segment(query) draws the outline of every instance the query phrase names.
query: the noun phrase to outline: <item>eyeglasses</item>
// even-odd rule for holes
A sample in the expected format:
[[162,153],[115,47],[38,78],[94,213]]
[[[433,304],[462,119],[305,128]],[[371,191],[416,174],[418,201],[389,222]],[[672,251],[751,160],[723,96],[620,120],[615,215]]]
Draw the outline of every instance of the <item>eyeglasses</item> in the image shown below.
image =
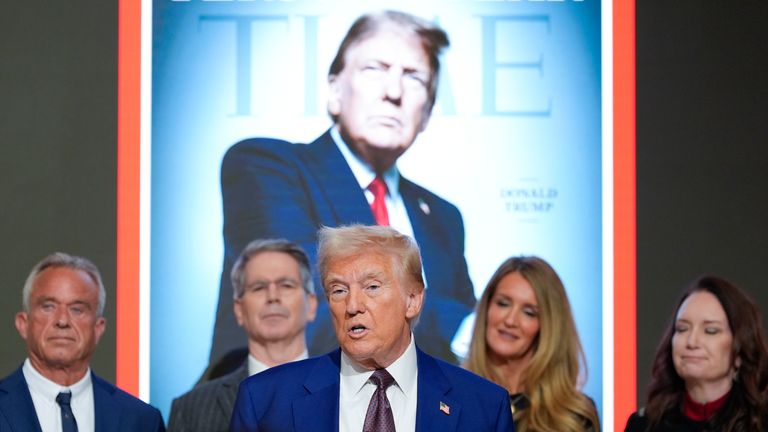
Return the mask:
[[275,287],[278,293],[287,292],[301,288],[301,284],[297,280],[289,278],[282,278],[275,280],[259,279],[254,281],[245,287],[244,293],[248,292],[258,294],[264,294],[269,292],[270,285],[274,284]]

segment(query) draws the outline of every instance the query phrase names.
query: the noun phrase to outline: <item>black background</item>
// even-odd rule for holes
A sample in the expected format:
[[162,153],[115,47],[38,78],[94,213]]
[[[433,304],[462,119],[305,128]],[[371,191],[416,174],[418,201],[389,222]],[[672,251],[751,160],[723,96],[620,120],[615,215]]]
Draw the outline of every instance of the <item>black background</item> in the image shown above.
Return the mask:
[[[768,312],[768,291],[763,285],[768,254],[768,202],[765,191],[768,184],[768,6],[764,1],[637,0],[637,116],[638,396],[641,406],[651,357],[680,289],[701,273],[716,273],[732,280],[751,293]],[[101,267],[108,293],[107,312],[109,327],[92,363],[96,372],[114,381],[114,303],[116,230],[117,2],[101,0],[65,2],[5,1],[0,16],[0,279],[0,376],[11,372],[24,358],[25,348],[14,327],[13,316],[20,309],[22,284],[31,266],[50,251],[61,250],[90,257]]]

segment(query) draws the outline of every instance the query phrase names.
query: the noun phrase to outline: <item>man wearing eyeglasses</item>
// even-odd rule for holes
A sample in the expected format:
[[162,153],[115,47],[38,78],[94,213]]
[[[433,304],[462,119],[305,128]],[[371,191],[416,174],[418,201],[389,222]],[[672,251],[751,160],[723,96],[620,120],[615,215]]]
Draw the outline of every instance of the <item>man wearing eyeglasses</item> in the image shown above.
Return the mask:
[[236,321],[248,334],[248,351],[247,360],[233,372],[198,386],[173,402],[169,423],[169,431],[188,432],[195,431],[216,432],[229,430],[229,424],[239,384],[245,378],[280,364],[307,358],[305,335],[306,324],[315,318],[317,303],[309,261],[304,251],[296,244],[283,240],[256,240],[247,245],[234,264],[231,276]]

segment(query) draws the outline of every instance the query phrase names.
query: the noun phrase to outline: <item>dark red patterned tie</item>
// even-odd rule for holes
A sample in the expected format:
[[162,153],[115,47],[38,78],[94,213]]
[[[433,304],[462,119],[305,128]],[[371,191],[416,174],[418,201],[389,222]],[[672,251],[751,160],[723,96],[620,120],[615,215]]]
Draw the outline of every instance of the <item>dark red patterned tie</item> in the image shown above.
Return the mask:
[[377,225],[385,226],[389,226],[389,219],[385,199],[387,191],[387,185],[381,177],[377,176],[370,184],[368,188],[372,193],[374,197],[371,207],[372,212]]
[[370,378],[370,379],[377,387],[370,401],[364,423],[363,432],[395,432],[394,420],[390,404],[386,394],[387,388],[394,383],[394,378],[384,369],[377,369]]

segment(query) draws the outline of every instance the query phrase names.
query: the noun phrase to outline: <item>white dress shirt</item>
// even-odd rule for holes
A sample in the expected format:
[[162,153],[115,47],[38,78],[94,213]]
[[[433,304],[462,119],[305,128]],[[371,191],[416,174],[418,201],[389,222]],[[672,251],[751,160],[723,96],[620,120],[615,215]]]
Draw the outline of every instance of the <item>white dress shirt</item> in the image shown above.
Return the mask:
[[[377,386],[368,380],[374,371],[361,368],[342,352],[341,356],[340,377],[339,420],[339,432],[359,432],[363,430],[364,422],[368,407]],[[417,402],[417,380],[418,376],[417,363],[417,354],[412,333],[411,340],[405,352],[386,369],[396,381],[387,389],[386,394],[392,409],[396,431],[401,432],[415,431]]]
[[[402,197],[399,192],[399,183],[400,179],[399,172],[394,164],[390,169],[383,173],[382,177],[388,188],[385,200],[390,226],[405,235],[414,238],[412,226],[404,203]],[[350,150],[341,137],[336,127],[331,128],[331,136],[342,154],[357,181],[364,192],[369,205],[373,202],[374,198],[373,193],[367,189],[371,182],[375,179],[376,175],[375,171]]]
[[71,406],[78,428],[78,432],[94,432],[95,426],[95,414],[93,390],[90,367],[83,378],[76,383],[68,387],[61,386],[45,377],[35,369],[28,358],[23,363],[22,371],[30,392],[37,417],[43,432],[62,432],[61,409],[55,398],[61,392],[72,391]]
[[[269,366],[268,366],[254,357],[254,356],[249,353],[248,358],[248,376],[251,376],[269,369]],[[300,355],[291,361],[295,361],[302,360],[308,358],[308,353],[306,348]]]

